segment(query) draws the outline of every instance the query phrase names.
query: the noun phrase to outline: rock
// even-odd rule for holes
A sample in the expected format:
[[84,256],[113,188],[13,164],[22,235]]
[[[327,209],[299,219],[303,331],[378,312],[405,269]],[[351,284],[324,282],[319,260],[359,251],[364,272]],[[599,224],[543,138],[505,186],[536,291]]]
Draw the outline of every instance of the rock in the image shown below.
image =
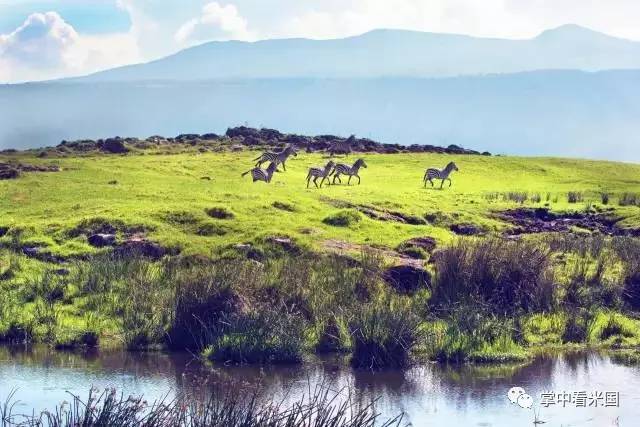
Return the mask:
[[88,240],[89,244],[95,247],[100,247],[111,246],[115,245],[116,241],[116,235],[114,234],[97,233],[89,236]]
[[0,180],[16,179],[20,176],[20,172],[18,169],[6,164],[0,164]]
[[383,273],[383,277],[386,283],[392,287],[398,292],[402,294],[415,294],[418,290],[428,288],[431,283],[431,276],[429,272],[422,268],[409,265],[401,265],[389,268]]
[[114,154],[123,154],[129,152],[129,149],[125,145],[120,138],[109,138],[104,140],[101,146],[102,151]]
[[280,247],[287,252],[292,253],[298,253],[300,250],[296,244],[290,238],[284,237],[269,237],[265,240],[270,243]]
[[244,147],[242,145],[238,144],[234,144],[232,146],[231,144],[230,150],[236,152],[245,150],[244,149]]
[[475,225],[471,224],[454,224],[450,226],[450,230],[456,234],[459,235],[469,236],[481,234],[483,233],[483,230],[479,227]]

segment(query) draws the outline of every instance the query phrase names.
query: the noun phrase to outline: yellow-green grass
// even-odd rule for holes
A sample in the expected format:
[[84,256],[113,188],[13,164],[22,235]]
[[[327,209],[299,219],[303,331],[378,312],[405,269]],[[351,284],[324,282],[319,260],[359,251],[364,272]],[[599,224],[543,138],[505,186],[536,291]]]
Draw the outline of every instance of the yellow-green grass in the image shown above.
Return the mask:
[[[146,154],[39,159],[25,154],[1,157],[0,161],[15,159],[29,163],[57,163],[63,171],[54,173],[26,173],[17,180],[0,181],[0,227],[21,228],[20,243],[47,247],[51,253],[64,256],[95,251],[87,244],[85,235],[70,236],[68,232],[83,220],[98,218],[123,221],[127,225],[144,225],[149,238],[166,245],[181,247],[185,253],[207,253],[234,243],[249,242],[276,235],[290,236],[309,248],[321,249],[326,241],[333,239],[352,243],[393,247],[411,237],[430,235],[444,243],[454,237],[448,227],[455,223],[474,223],[488,230],[498,230],[506,225],[491,216],[492,211],[516,207],[517,203],[486,197],[491,193],[525,192],[541,195],[541,202],[525,202],[529,206],[542,206],[547,203],[554,210],[583,210],[588,203],[600,205],[602,191],[611,194],[610,203],[623,226],[640,226],[640,209],[636,206],[618,206],[617,197],[626,192],[640,192],[640,165],[568,159],[464,156],[433,154],[355,154],[339,160],[351,163],[359,156],[366,160],[368,168],[361,171],[362,185],[342,185],[306,188],[305,178],[309,166],[325,164],[328,160],[324,155],[301,153],[287,162],[287,172],[277,173],[270,184],[252,183],[249,176],[241,177],[241,173],[251,168],[257,152],[208,152],[168,155]],[[366,218],[349,227],[339,227],[324,223],[324,219],[342,209],[336,201],[366,205],[421,217],[430,214],[431,223],[416,225]],[[427,166],[442,167],[453,159],[461,170],[452,175],[453,186],[444,190],[423,188],[422,177]],[[204,209],[222,206],[235,214],[232,219],[209,218]],[[567,193],[571,191],[583,192],[585,202],[568,204]],[[294,212],[273,206],[275,202],[287,204]],[[186,221],[176,221],[174,216],[186,213]],[[11,233],[0,240],[6,243],[16,236]]]

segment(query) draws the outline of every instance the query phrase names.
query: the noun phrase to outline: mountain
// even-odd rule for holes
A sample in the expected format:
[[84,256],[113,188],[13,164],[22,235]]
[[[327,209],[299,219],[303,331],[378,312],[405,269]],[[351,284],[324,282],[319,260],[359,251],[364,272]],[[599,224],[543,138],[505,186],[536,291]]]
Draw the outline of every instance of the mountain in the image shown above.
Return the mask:
[[284,132],[368,137],[385,143],[449,145],[456,144],[472,149],[517,155],[549,155],[633,161],[640,162],[640,120],[640,70],[591,72],[576,71],[543,71],[498,75],[439,78],[323,79],[273,79],[214,81],[118,82],[61,82],[0,86],[0,148],[24,148],[58,144],[62,139],[99,138],[118,136],[145,137],[156,134],[171,136],[183,133],[224,132],[227,127],[242,124],[275,128]]
[[640,43],[613,37],[574,25],[567,25],[544,32],[531,40],[507,40],[401,30],[377,30],[355,37],[331,40],[285,39],[250,42],[231,41],[206,43],[150,63],[127,66],[102,72],[74,80],[96,82],[163,80],[183,80],[282,78],[367,78],[390,77],[447,77],[465,75],[508,73],[537,70],[573,69],[587,71],[640,68]]

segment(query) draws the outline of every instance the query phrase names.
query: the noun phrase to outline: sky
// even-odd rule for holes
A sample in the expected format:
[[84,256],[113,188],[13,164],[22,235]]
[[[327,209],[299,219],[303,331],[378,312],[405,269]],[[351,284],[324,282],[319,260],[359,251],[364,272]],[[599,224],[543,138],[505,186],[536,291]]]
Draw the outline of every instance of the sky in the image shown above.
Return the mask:
[[336,38],[360,34],[376,28],[395,28],[434,32],[466,34],[474,36],[521,39],[534,37],[544,30],[571,23],[583,26],[615,36],[640,41],[640,0],[228,0],[0,0],[0,84],[81,75],[126,64],[144,62],[162,57],[196,44],[214,40],[238,40],[251,41],[274,38],[299,37],[319,39]]

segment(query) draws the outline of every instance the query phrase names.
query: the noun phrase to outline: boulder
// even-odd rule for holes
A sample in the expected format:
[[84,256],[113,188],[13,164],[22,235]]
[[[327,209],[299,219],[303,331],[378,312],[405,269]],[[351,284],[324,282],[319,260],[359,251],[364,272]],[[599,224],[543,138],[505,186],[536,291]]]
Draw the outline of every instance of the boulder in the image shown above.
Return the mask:
[[114,154],[120,154],[127,153],[129,150],[125,145],[123,141],[119,138],[109,138],[105,140],[101,145],[101,149],[106,152]]
[[391,267],[384,271],[383,276],[385,282],[399,293],[409,295],[414,294],[421,289],[425,289],[429,287],[431,283],[431,275],[427,270],[413,265],[399,265],[397,266]]
[[116,241],[116,234],[97,233],[89,236],[88,241],[89,244],[95,247],[100,247],[111,246],[115,245]]

